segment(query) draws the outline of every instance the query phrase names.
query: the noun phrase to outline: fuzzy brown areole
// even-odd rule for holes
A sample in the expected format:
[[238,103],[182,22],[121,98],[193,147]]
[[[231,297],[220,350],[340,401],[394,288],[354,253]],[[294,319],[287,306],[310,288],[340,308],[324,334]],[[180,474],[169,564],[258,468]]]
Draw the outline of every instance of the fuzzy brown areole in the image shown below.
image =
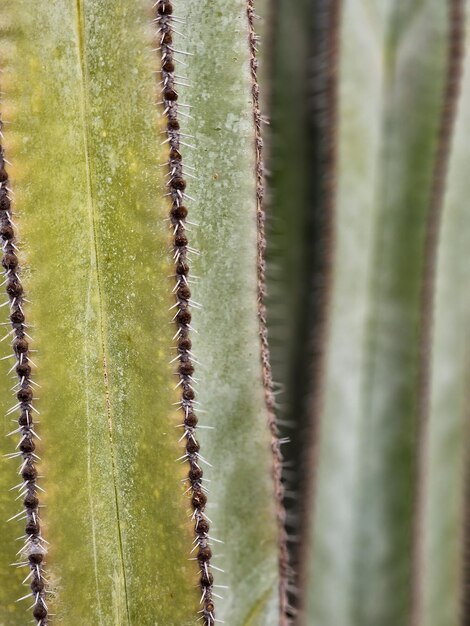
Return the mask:
[[[9,434],[19,434],[20,440],[16,447],[17,451],[11,453],[8,458],[22,460],[19,472],[23,481],[17,486],[25,509],[11,519],[25,519],[25,544],[19,552],[19,565],[29,567],[30,571],[24,582],[29,581],[31,592],[24,597],[31,596],[33,615],[39,626],[46,626],[48,622],[48,610],[45,598],[46,590],[43,565],[46,550],[41,533],[38,492],[40,488],[37,483],[38,475],[36,465],[39,457],[35,452],[37,435],[33,418],[33,412],[37,412],[33,405],[34,396],[30,353],[29,338],[23,306],[26,300],[20,277],[20,268],[17,252],[15,228],[12,218],[11,201],[3,147],[0,143],[0,232],[3,242],[3,264],[7,296],[10,309],[10,322],[12,327],[7,336],[11,336],[13,352],[10,356],[16,359],[10,371],[15,370],[19,381],[14,386],[14,393],[18,402],[9,410],[8,415],[19,410],[18,427]],[[0,121],[0,132],[3,125]]]
[[194,369],[191,350],[192,344],[190,337],[191,327],[191,297],[188,256],[191,251],[188,242],[185,225],[187,220],[188,210],[183,203],[187,197],[185,193],[186,183],[184,176],[184,165],[179,145],[184,144],[178,118],[178,94],[176,90],[175,61],[173,42],[173,22],[178,19],[173,13],[173,5],[167,0],[159,0],[156,4],[156,14],[161,62],[162,92],[164,111],[167,121],[167,141],[169,148],[169,178],[168,185],[171,202],[170,221],[172,228],[176,283],[174,289],[176,299],[174,320],[176,324],[177,356],[179,383],[181,391],[181,408],[184,414],[184,437],[186,441],[186,453],[183,458],[189,462],[188,478],[192,504],[196,547],[198,551],[196,557],[200,570],[201,603],[203,607],[201,611],[204,623],[208,626],[213,626],[215,622],[215,610],[213,598],[213,578],[210,562],[212,553],[209,543],[209,521],[204,512],[207,500],[206,491],[203,485],[203,472],[201,465],[200,445],[196,437],[197,418],[194,407],[195,393],[193,387],[193,376]]

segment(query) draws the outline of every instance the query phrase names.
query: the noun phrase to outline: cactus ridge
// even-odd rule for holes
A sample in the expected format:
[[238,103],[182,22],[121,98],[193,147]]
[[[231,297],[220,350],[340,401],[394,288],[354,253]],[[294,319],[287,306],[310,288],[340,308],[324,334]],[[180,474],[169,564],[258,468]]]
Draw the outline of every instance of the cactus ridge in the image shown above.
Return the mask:
[[437,266],[438,247],[446,182],[461,83],[465,50],[465,25],[466,13],[464,0],[450,0],[447,5],[448,17],[448,39],[446,80],[443,88],[441,119],[438,134],[432,185],[430,190],[429,215],[426,227],[424,280],[421,297],[422,313],[422,324],[420,341],[419,416],[420,443],[418,447],[416,496],[413,525],[414,538],[412,560],[413,575],[411,581],[412,611],[411,624],[418,623],[422,609],[423,599],[423,579],[422,573],[423,545],[423,514],[427,475],[427,459],[429,440],[430,385],[431,369],[429,355],[432,351],[433,319],[433,304]]
[[[16,234],[11,209],[11,190],[8,186],[8,174],[5,168],[6,161],[3,146],[0,142],[0,232],[3,242],[3,252],[2,265],[8,299],[2,306],[9,304],[11,329],[4,338],[12,337],[12,354],[5,358],[14,358],[15,362],[10,371],[15,370],[18,381],[13,388],[17,403],[8,411],[7,416],[19,410],[18,427],[8,434],[20,436],[20,440],[16,448],[18,450],[6,456],[10,459],[20,458],[21,463],[19,471],[23,481],[12,489],[19,490],[19,497],[23,498],[23,510],[12,518],[25,520],[25,545],[19,550],[20,562],[14,565],[29,567],[30,571],[25,580],[29,582],[31,591],[20,600],[30,598],[34,601],[32,607],[34,617],[39,626],[46,626],[48,622],[48,610],[45,598],[44,560],[46,549],[41,533],[38,492],[40,488],[37,482],[38,476],[36,465],[40,458],[35,452],[36,447],[35,438],[39,438],[35,430],[36,426],[33,419],[33,412],[38,413],[33,404],[33,385],[31,365],[34,365],[30,357],[31,350],[23,306],[27,302],[21,281]],[[0,137],[3,125],[0,120]]]
[[257,261],[258,282],[257,280],[259,332],[261,347],[261,355],[265,400],[268,416],[268,424],[271,435],[271,445],[273,460],[273,476],[277,507],[277,522],[279,538],[279,584],[280,626],[285,626],[289,623],[293,611],[288,601],[288,587],[293,578],[293,573],[290,566],[288,548],[288,538],[286,528],[286,514],[284,506],[283,463],[281,444],[287,442],[280,439],[276,416],[276,406],[273,385],[268,338],[266,303],[266,267],[265,256],[266,248],[264,200],[265,192],[264,184],[265,176],[263,157],[263,145],[261,125],[263,120],[261,115],[258,78],[258,69],[257,48],[258,38],[255,31],[254,24],[256,17],[253,0],[247,0],[247,16],[249,27],[250,67],[252,82],[253,113],[255,133],[256,169],[256,195],[258,240]]
[[177,327],[176,338],[178,386],[181,390],[181,398],[180,405],[184,415],[183,427],[186,444],[186,452],[183,458],[189,462],[188,480],[193,512],[196,557],[200,569],[201,611],[203,623],[209,626],[214,626],[215,616],[212,567],[211,562],[212,553],[209,543],[209,520],[205,514],[207,491],[203,485],[203,472],[201,465],[200,445],[196,437],[196,430],[198,419],[195,413],[194,369],[191,337],[191,306],[196,305],[191,299],[188,256],[193,250],[188,244],[186,224],[188,211],[183,202],[189,197],[185,194],[186,182],[183,161],[179,145],[186,145],[181,138],[178,108],[177,80],[175,74],[175,50],[173,46],[173,22],[180,19],[173,14],[173,5],[167,0],[160,0],[155,4],[157,30],[161,63],[162,92],[164,111],[167,122],[167,138],[165,142],[169,144],[169,167],[168,194],[171,200],[170,221],[172,229],[176,284],[173,290],[176,299],[174,320]]

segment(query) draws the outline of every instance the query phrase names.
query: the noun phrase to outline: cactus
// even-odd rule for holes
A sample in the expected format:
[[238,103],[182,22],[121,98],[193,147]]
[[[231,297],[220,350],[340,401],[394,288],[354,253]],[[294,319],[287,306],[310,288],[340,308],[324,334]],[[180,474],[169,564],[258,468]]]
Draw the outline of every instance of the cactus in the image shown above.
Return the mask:
[[[269,274],[268,320],[273,349],[273,376],[286,390],[279,411],[294,442],[285,452],[291,466],[285,476],[296,498],[288,504],[297,588],[293,599],[298,611],[297,624],[329,626],[455,626],[468,622],[467,507],[467,406],[469,301],[466,294],[468,234],[467,150],[469,61],[468,4],[464,0],[395,2],[315,0],[295,4],[279,0],[271,53],[272,93],[272,225],[268,258],[274,270]],[[295,116],[287,104],[297,102]]]
[[0,202],[5,274],[5,332],[0,365],[0,398],[6,417],[2,423],[0,489],[0,623],[16,626],[35,618],[36,624],[136,624],[213,625],[216,619],[234,625],[277,623],[280,603],[279,540],[283,511],[277,499],[280,471],[263,319],[262,190],[252,6],[244,0],[217,1],[77,0],[32,5],[22,0],[5,0],[0,8],[2,155]]
[[62,624],[212,626],[457,626],[468,621],[467,384],[469,360],[466,252],[470,243],[467,177],[470,94],[470,29],[464,30],[470,9],[466,0],[414,0],[405,3],[359,0],[115,0],[58,0],[32,7],[23,0],[4,0],[0,9],[0,230],[5,293],[0,354],[0,401],[5,414],[0,441],[0,624]]

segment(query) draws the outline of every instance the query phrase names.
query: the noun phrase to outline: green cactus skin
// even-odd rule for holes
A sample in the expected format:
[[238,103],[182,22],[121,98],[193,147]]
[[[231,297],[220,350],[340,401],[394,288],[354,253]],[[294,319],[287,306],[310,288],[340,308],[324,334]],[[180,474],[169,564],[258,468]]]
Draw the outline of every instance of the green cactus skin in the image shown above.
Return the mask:
[[[419,499],[416,469],[417,441],[420,431],[422,347],[422,292],[426,275],[425,239],[428,220],[432,219],[432,194],[446,71],[448,20],[446,3],[432,2],[406,5],[344,2],[340,39],[339,90],[340,101],[338,150],[337,237],[325,401],[319,445],[318,472],[307,607],[310,623],[340,626],[408,623],[412,609],[411,585],[413,541],[414,503]],[[333,501],[341,502],[340,510],[332,510]]]
[[[249,34],[245,1],[221,0],[216,5],[208,0],[180,1],[175,4],[175,13],[186,20],[186,31],[192,35],[186,39],[175,37],[175,46],[193,53],[183,70],[190,88],[181,87],[181,102],[191,105],[191,118],[181,119],[183,132],[193,136],[189,141],[198,148],[182,150],[184,159],[198,171],[198,180],[191,180],[187,192],[198,200],[191,207],[193,220],[200,225],[194,232],[194,246],[205,253],[193,260],[194,275],[208,277],[194,285],[193,298],[204,305],[203,310],[194,310],[194,324],[198,331],[194,338],[194,350],[203,364],[196,375],[201,379],[199,399],[207,413],[203,423],[216,428],[200,433],[202,449],[210,449],[210,462],[220,469],[220,476],[210,467],[205,475],[212,480],[210,499],[216,506],[207,510],[213,524],[215,536],[224,540],[223,555],[213,563],[227,572],[219,578],[230,587],[227,601],[218,603],[217,617],[234,626],[257,626],[275,624],[279,621],[278,531],[276,527],[272,493],[272,460],[267,453],[270,441],[266,427],[268,417],[265,407],[258,347],[256,252],[257,229],[253,203],[256,199],[256,183],[251,174],[255,166],[254,131],[251,92],[250,58],[246,43]],[[228,449],[238,452],[235,456],[227,453]]]
[[[429,383],[427,412],[422,435],[421,469],[422,493],[419,504],[418,548],[416,552],[415,599],[415,624],[420,626],[457,625],[468,623],[469,617],[468,572],[468,371],[469,366],[468,319],[470,308],[466,289],[461,289],[468,279],[468,264],[466,259],[469,241],[468,179],[466,172],[470,156],[465,138],[470,121],[470,85],[469,81],[470,43],[468,28],[469,2],[453,2],[451,6],[453,13],[453,36],[447,80],[449,93],[448,114],[458,107],[451,147],[435,265],[435,288],[432,297],[432,351],[429,357]],[[461,96],[457,98],[460,85]]]
[[[323,11],[332,15],[335,3],[321,0],[290,3],[279,0],[270,68],[274,83],[272,100],[273,240],[268,259],[277,266],[270,275],[271,301],[270,331],[275,340],[274,378],[285,388],[282,418],[294,423],[292,452],[285,452],[292,462],[297,498],[291,507],[294,539],[301,543],[291,551],[298,570],[298,624],[313,626],[383,626],[401,624],[455,626],[462,623],[463,555],[467,553],[462,528],[466,510],[463,486],[468,454],[463,439],[467,358],[465,323],[468,309],[465,293],[466,198],[465,191],[465,88],[451,154],[447,196],[443,197],[459,80],[465,4],[463,0],[398,3],[342,0],[338,32],[325,33],[331,50],[337,36],[340,57],[324,53],[318,66],[319,36],[313,37]],[[332,106],[326,87],[315,92],[323,72],[337,83],[338,121],[331,127]],[[337,161],[318,162],[318,144],[336,138]],[[312,220],[335,220],[329,241],[334,247],[323,254],[328,229],[311,230]],[[335,181],[333,204],[327,206],[321,193],[325,178]],[[326,301],[328,334],[314,331]],[[448,493],[450,506],[442,505]]]
[[[169,149],[163,144],[164,117],[159,101],[158,68],[151,2],[84,0],[31,6],[22,0],[6,0],[0,9],[0,56],[2,68],[2,116],[13,123],[4,132],[21,252],[22,275],[28,299],[27,316],[32,325],[40,400],[39,446],[44,535],[50,543],[46,566],[50,586],[49,607],[58,624],[197,625],[200,611],[197,564],[191,559],[193,528],[184,478],[188,468],[175,461],[182,455],[174,371],[172,312],[174,284],[164,169]],[[187,21],[177,29],[187,36],[174,46],[195,54],[182,69],[192,88],[180,88],[181,101],[194,107],[182,130],[194,135],[195,152],[183,156],[197,170],[187,192],[197,199],[189,207],[195,227],[192,244],[202,252],[190,270],[198,277],[193,298],[204,307],[193,314],[195,352],[202,364],[196,368],[199,401],[205,411],[203,423],[216,429],[201,432],[201,453],[211,463],[208,514],[213,521],[213,535],[226,543],[215,554],[216,584],[229,586],[217,604],[217,617],[234,626],[266,626],[276,623],[279,613],[278,541],[268,420],[262,377],[257,306],[257,240],[254,130],[250,67],[249,29],[245,2],[174,2],[176,14]],[[19,509],[9,488],[19,481],[12,461],[4,462],[0,476],[0,623],[16,626],[30,619],[18,597],[24,595],[23,571],[7,566],[14,560],[21,523],[3,523]],[[2,407],[10,407],[9,361],[1,361],[0,370]],[[12,452],[12,440],[0,437],[0,453]],[[5,419],[3,432],[13,429]]]

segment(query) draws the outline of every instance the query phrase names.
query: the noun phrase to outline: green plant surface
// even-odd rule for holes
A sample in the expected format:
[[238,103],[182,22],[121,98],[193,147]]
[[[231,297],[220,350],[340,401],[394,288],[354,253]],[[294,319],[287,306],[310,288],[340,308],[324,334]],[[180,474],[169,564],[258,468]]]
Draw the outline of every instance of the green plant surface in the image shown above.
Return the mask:
[[[416,621],[419,626],[458,626],[469,613],[462,613],[462,604],[465,594],[464,564],[467,559],[468,506],[466,502],[468,469],[468,388],[470,359],[469,340],[470,298],[465,286],[470,279],[467,257],[470,244],[469,213],[468,199],[470,191],[467,171],[470,155],[468,143],[465,138],[470,126],[470,39],[467,31],[461,90],[453,138],[439,240],[434,309],[433,348],[431,358],[431,380],[427,439],[424,443],[423,461],[425,478],[422,505],[420,570],[421,589],[420,612]],[[470,7],[466,1],[467,12]]]
[[[189,559],[193,539],[189,503],[182,480],[188,469],[175,461],[185,452],[178,443],[180,416],[173,405],[178,399],[172,359],[171,292],[173,285],[164,170],[158,166],[167,159],[157,84],[158,55],[154,50],[151,2],[84,0],[31,6],[22,0],[6,0],[0,9],[0,56],[3,69],[3,115],[11,123],[4,135],[14,193],[14,209],[20,237],[24,285],[30,300],[26,313],[32,325],[39,388],[41,476],[44,536],[50,543],[46,566],[51,589],[50,609],[63,624],[177,624],[181,626],[198,623],[197,564]],[[201,437],[201,453],[212,464],[208,514],[214,522],[212,534],[225,542],[213,563],[227,573],[214,572],[226,600],[217,600],[217,617],[234,626],[272,624],[278,619],[277,542],[269,438],[260,363],[257,310],[255,158],[247,23],[245,2],[175,3],[175,13],[185,18],[183,49],[197,53],[180,72],[188,76],[192,89],[181,89],[183,102],[193,105],[193,118],[184,124],[198,150],[187,156],[198,180],[188,186],[188,193],[198,198],[190,207],[192,219],[200,224],[191,243],[203,253],[194,264],[194,297],[204,308],[193,316],[195,352],[204,364],[197,368],[200,406],[208,412],[203,423],[217,427]],[[14,561],[21,522],[2,522],[20,509],[14,493],[5,491],[19,481],[12,460],[0,474],[0,624],[19,625],[29,618],[24,604],[14,600],[28,592],[18,581],[26,573],[7,566]],[[1,403],[9,409],[9,360],[0,362]],[[0,453],[12,452],[16,443],[1,436]],[[15,427],[6,419],[4,433]]]
[[[264,90],[270,93],[268,110],[271,120],[268,153],[269,189],[267,210],[268,218],[268,324],[281,436],[290,441],[283,449],[285,463],[286,501],[294,589],[303,580],[306,560],[305,535],[310,509],[309,495],[313,461],[311,449],[316,436],[324,367],[324,344],[331,284],[331,255],[333,248],[333,229],[335,174],[337,19],[339,2],[335,0],[303,0],[293,3],[288,0],[278,0],[271,20],[269,41],[261,44],[261,59],[265,61]],[[290,601],[298,607],[299,596],[293,593]]]
[[[157,166],[165,157],[159,139],[154,70],[158,61],[151,53],[150,15],[145,4],[91,2],[61,3],[31,11],[25,2],[8,2],[1,9],[5,19],[14,26],[2,44],[5,69],[5,116],[13,122],[6,138],[21,236],[26,289],[31,301],[28,312],[37,346],[41,446],[45,535],[50,544],[47,566],[51,591],[50,608],[64,623],[149,624],[157,621],[193,624],[198,605],[196,568],[188,559],[192,537],[183,496],[182,469],[174,461],[181,453],[177,445],[177,418],[171,410],[173,377],[169,364],[172,331],[168,311],[171,301],[170,267],[162,172]],[[10,582],[10,569],[4,565],[14,559],[15,544],[2,543],[2,587],[8,587],[11,601],[25,593]],[[24,623],[25,613],[19,608],[5,623]]]
[[[308,68],[310,48],[310,7],[303,1],[293,4],[279,0],[271,29],[270,39],[261,42],[262,56],[270,72],[262,85],[269,94],[270,134],[268,138],[268,164],[270,188],[267,211],[268,237],[268,316],[274,381],[282,383],[279,412],[280,423],[300,414],[299,408],[304,399],[303,394],[298,394],[300,382],[304,380],[305,362],[309,355],[303,323],[305,299],[305,287],[309,280],[309,266],[311,224],[308,219],[312,208],[309,195],[310,173],[307,169],[310,164],[310,135],[308,125]],[[292,439],[295,448],[296,432],[290,429],[286,432]],[[289,455],[290,445],[284,452]],[[295,102],[295,115],[292,109]]]
[[311,528],[312,551],[307,582],[306,623],[325,626],[361,626],[406,624],[410,618],[413,524],[416,489],[416,444],[420,405],[420,373],[422,350],[422,293],[425,276],[425,234],[431,214],[431,198],[446,69],[448,21],[446,3],[430,0],[418,3],[373,3],[360,0],[347,0],[343,4],[340,30],[338,152],[335,264],[324,400],[319,440],[314,515]]
[[201,364],[195,375],[200,381],[199,401],[206,412],[202,423],[215,429],[201,432],[201,450],[206,450],[212,467],[205,473],[211,481],[209,516],[213,521],[213,536],[226,541],[213,563],[226,571],[217,578],[231,589],[222,593],[227,599],[218,603],[218,618],[233,626],[267,626],[278,622],[278,540],[273,503],[272,465],[260,365],[257,311],[256,242],[256,189],[252,173],[255,166],[254,136],[248,42],[248,26],[245,0],[220,0],[216,6],[209,0],[177,1],[174,13],[185,20],[182,37],[174,45],[195,55],[182,60],[188,65],[181,70],[191,88],[181,88],[181,102],[190,105],[191,118],[182,118],[182,131],[193,136],[186,141],[197,147],[195,151],[182,146],[183,160],[196,168],[198,180],[189,179],[188,194],[197,199],[187,207],[198,227],[193,229],[194,245],[202,254],[193,260],[194,274],[204,278],[194,283],[193,296],[204,308],[194,311],[194,351]]

